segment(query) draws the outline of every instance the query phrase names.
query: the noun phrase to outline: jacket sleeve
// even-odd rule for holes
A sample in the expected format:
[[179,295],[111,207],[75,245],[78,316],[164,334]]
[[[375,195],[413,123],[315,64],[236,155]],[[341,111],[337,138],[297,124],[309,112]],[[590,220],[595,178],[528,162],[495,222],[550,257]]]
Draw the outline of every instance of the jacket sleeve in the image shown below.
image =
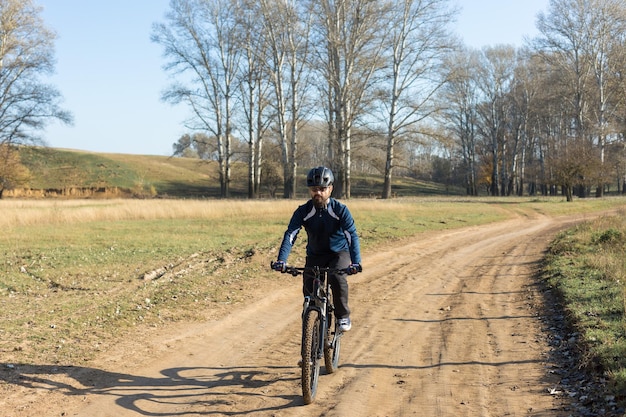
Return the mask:
[[361,263],[360,247],[360,243],[359,238],[354,220],[348,208],[345,207],[341,221],[342,222],[341,226],[347,240],[352,263]]
[[299,207],[293,214],[291,219],[285,232],[283,238],[278,255],[277,260],[286,262],[299,233],[303,225],[303,219],[301,207]]

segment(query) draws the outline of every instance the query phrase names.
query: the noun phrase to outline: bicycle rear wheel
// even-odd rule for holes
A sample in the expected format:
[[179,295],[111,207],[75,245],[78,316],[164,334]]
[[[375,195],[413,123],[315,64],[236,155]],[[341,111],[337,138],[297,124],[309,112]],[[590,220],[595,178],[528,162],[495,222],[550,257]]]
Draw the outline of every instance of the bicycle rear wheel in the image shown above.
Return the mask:
[[330,374],[334,373],[337,369],[339,364],[340,348],[341,342],[341,334],[339,331],[338,326],[335,322],[334,333],[329,327],[325,341],[324,353],[325,365],[326,372]]
[[320,369],[320,360],[318,357],[320,337],[320,319],[318,311],[311,309],[306,312],[303,321],[302,358],[302,375],[301,379],[304,404],[308,404],[312,403],[316,393]]

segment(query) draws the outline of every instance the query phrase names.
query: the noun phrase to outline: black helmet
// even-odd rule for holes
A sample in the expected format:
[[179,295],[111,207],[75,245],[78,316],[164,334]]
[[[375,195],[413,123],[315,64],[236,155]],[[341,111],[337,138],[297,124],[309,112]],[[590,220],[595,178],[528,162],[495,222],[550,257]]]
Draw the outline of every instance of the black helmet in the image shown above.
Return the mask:
[[307,187],[317,186],[326,187],[332,185],[334,181],[334,177],[332,172],[329,168],[322,166],[318,167],[310,170],[307,176]]

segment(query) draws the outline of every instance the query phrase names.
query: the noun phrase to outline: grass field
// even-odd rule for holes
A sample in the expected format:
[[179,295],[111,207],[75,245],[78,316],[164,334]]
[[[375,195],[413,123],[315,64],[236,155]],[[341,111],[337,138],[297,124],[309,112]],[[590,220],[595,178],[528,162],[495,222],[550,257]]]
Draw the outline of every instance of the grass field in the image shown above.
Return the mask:
[[[117,338],[127,336],[142,326],[157,327],[173,321],[206,319],[222,305],[243,301],[245,287],[259,279],[276,279],[268,269],[269,261],[274,259],[289,217],[299,202],[286,200],[243,201],[234,200],[0,200],[2,234],[0,238],[0,307],[4,313],[0,318],[0,349],[6,362],[70,364],[90,359]],[[347,202],[359,227],[364,252],[393,241],[412,237],[429,230],[448,229],[503,220],[515,215],[559,215],[598,210],[624,205],[625,199],[589,199],[567,203],[560,199],[513,199],[409,198],[389,200],[355,199]],[[300,241],[289,261],[302,261],[304,244]]]

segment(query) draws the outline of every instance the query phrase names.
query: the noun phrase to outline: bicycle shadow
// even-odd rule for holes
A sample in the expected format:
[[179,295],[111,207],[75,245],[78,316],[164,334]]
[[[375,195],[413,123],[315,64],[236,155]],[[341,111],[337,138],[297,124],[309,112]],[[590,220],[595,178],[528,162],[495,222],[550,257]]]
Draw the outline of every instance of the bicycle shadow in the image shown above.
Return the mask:
[[[218,408],[222,406],[234,406],[233,398],[238,396],[257,397],[264,406],[243,410],[230,410],[227,415],[246,415],[253,412],[270,411],[278,411],[302,405],[302,399],[298,392],[294,391],[293,395],[281,395],[269,394],[273,385],[300,379],[293,367],[284,366],[240,367],[189,367],[171,368],[162,370],[159,377],[151,377],[114,372],[95,368],[67,366],[20,364],[0,364],[0,379],[10,384],[33,390],[57,392],[67,396],[79,396],[112,397],[117,405],[137,414],[153,416],[200,415],[223,414]],[[153,411],[156,405],[161,408],[172,408],[167,412]],[[184,412],[177,412],[172,409],[186,408]]]

